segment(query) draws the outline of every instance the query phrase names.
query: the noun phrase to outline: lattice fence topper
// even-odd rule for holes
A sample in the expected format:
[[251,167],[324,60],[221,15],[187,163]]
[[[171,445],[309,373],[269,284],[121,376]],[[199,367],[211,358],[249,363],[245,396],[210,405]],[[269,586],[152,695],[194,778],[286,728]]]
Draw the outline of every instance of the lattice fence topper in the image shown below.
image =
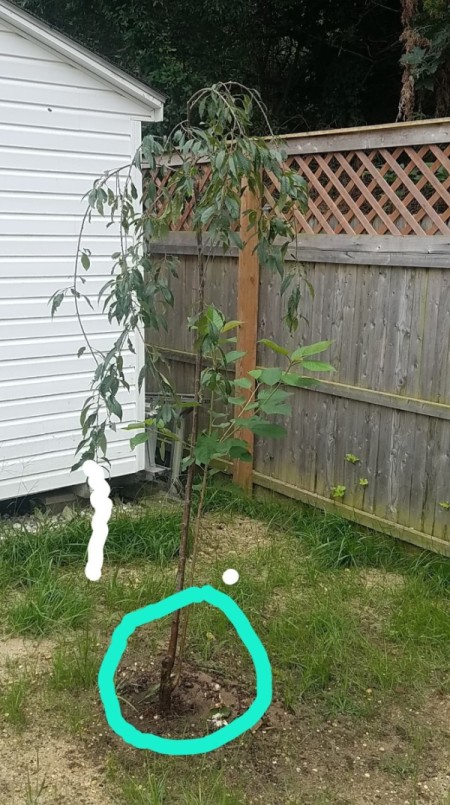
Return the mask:
[[[291,215],[297,234],[364,235],[428,236],[437,234],[450,235],[450,143],[403,146],[363,150],[339,151],[287,156],[287,163],[307,180],[309,187],[309,207],[306,215],[295,209]],[[277,179],[268,172],[264,177],[264,204],[274,207],[278,194]],[[193,204],[193,200],[187,204],[178,224],[173,228],[177,231],[190,231]],[[202,184],[208,181],[209,168],[203,165],[202,170]],[[156,183],[161,186],[167,179],[156,179]]]

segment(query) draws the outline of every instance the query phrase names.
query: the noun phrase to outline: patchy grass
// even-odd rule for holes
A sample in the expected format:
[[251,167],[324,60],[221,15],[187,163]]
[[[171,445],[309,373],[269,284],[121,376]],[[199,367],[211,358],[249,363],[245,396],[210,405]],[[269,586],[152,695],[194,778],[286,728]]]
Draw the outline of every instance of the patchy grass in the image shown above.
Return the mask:
[[75,635],[74,639],[70,641],[65,640],[58,645],[54,651],[52,669],[50,677],[52,687],[58,691],[72,691],[88,690],[96,684],[100,659],[99,644],[97,637],[87,628],[85,631]]
[[[81,515],[66,522],[56,522],[43,516],[33,523],[32,530],[24,524],[21,531],[5,527],[0,546],[0,582],[4,585],[32,586],[48,573],[57,569],[80,564],[85,561],[91,530],[90,518]],[[149,507],[131,516],[125,513],[118,513],[111,519],[108,539],[105,551],[105,562],[113,564],[146,560],[162,564],[171,560],[176,554],[181,518],[179,509]]]
[[26,703],[30,688],[30,680],[28,674],[14,663],[9,662],[7,665],[7,673],[0,686],[0,712],[4,721],[18,729],[22,729],[26,723]]
[[91,612],[91,601],[83,589],[83,585],[74,586],[68,578],[55,577],[47,573],[42,576],[10,605],[7,612],[7,623],[12,634],[40,636],[51,633],[57,628],[75,628],[85,623]]
[[[90,531],[85,517],[80,516],[65,524],[42,524],[36,532],[8,530],[0,544],[0,580],[3,587],[3,620],[8,634],[55,636],[49,672],[31,680],[27,672],[0,687],[0,712],[13,732],[38,723],[58,740],[73,740],[85,764],[103,768],[107,780],[106,801],[98,789],[92,802],[200,805],[243,805],[256,802],[349,805],[382,801],[396,803],[448,802],[450,757],[447,731],[450,712],[450,563],[320,512],[272,499],[250,499],[222,485],[208,494],[206,523],[195,583],[208,583],[224,590],[244,609],[267,649],[273,667],[275,703],[267,725],[210,755],[197,758],[158,758],[126,747],[107,728],[97,694],[97,671],[113,628],[127,612],[163,598],[173,591],[176,547],[181,514],[179,509],[148,507],[115,516],[101,582],[90,585],[84,577],[85,550]],[[247,680],[250,692],[254,676],[251,661],[223,614],[203,604],[191,608],[188,662],[220,680]],[[141,628],[129,641],[128,660],[143,668],[153,661],[167,637],[167,622]],[[241,579],[235,587],[225,588],[221,576],[229,566],[238,569]]]

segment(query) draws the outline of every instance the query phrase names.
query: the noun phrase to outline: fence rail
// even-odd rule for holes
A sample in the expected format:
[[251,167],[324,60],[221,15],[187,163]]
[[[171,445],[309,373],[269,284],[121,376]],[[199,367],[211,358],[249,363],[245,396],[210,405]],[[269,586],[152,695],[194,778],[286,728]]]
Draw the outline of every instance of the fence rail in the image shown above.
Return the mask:
[[[289,137],[284,140],[292,159],[305,161],[315,173],[316,201],[304,218],[313,232],[300,232],[288,268],[302,271],[314,288],[314,297],[306,294],[303,300],[303,319],[294,340],[290,338],[283,323],[286,301],[280,294],[279,279],[262,270],[257,289],[247,281],[257,276],[255,265],[249,270],[249,254],[232,251],[225,256],[206,244],[210,256],[206,298],[220,307],[228,318],[243,320],[239,338],[244,345],[266,337],[293,349],[296,344],[331,339],[330,359],[337,372],[316,390],[296,389],[292,399],[293,415],[287,422],[288,438],[273,442],[256,440],[250,482],[338,513],[362,524],[450,556],[450,378],[450,244],[448,191],[449,175],[431,181],[441,167],[448,170],[450,149],[450,121],[423,123]],[[159,337],[160,345],[166,352],[177,389],[187,393],[193,388],[192,340],[178,322],[190,315],[195,298],[195,249],[187,217],[180,230],[154,249],[178,254],[180,261],[179,280],[171,278],[176,301],[168,332]],[[377,202],[390,222],[390,230],[375,206],[352,193],[357,184],[345,183],[349,165],[372,197],[379,186]],[[321,214],[331,231],[314,233],[318,217],[314,209],[321,205]],[[259,346],[252,362],[264,364],[275,359]],[[332,489],[345,486],[344,498],[332,499]],[[363,177],[367,159],[372,163],[371,179]],[[399,162],[393,181],[389,185],[385,176]],[[384,155],[379,165],[369,154]],[[349,453],[359,460],[354,464],[345,459]],[[243,485],[249,480],[238,473],[237,478]],[[405,180],[416,167],[415,180]],[[334,207],[347,222],[345,228]],[[347,230],[363,228],[366,234]],[[363,152],[366,160],[354,161]]]

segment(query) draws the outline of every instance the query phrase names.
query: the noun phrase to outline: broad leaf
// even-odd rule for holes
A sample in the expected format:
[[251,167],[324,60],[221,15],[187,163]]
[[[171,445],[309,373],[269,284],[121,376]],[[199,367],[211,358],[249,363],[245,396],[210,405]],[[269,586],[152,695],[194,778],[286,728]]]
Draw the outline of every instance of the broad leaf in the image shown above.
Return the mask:
[[246,352],[238,351],[231,351],[225,355],[225,360],[227,365],[228,365],[237,361],[246,356]]
[[255,416],[256,417],[244,418],[239,418],[235,420],[235,424],[239,427],[248,429],[256,435],[261,437],[274,438],[280,438],[286,435],[286,430],[283,426],[265,421]]
[[231,382],[233,383],[231,384],[239,388],[250,389],[251,389],[253,384],[252,383],[249,379],[244,377],[245,378],[238,378]]
[[323,341],[305,347],[301,347],[294,351],[291,356],[291,362],[297,362],[301,361],[305,357],[318,354],[325,351],[332,345],[333,341]]
[[273,386],[280,382],[283,373],[282,369],[278,368],[268,368],[262,370],[259,381],[269,386]]
[[150,436],[150,434],[147,430],[147,432],[140,433],[133,437],[130,441],[130,446],[132,450],[134,450],[136,446],[137,446],[146,442],[147,442]]
[[226,323],[221,329],[221,333],[223,334],[228,332],[238,327],[243,323],[240,321],[233,320]]
[[289,357],[289,351],[283,347],[268,339],[262,339],[258,342],[270,349],[274,352]]
[[327,372],[334,372],[335,370],[333,366],[329,363],[318,361],[304,361],[302,365],[304,369],[307,369],[308,371]]
[[287,385],[292,387],[303,388],[315,388],[321,383],[314,378],[304,377],[299,375],[295,373],[284,373],[282,377],[282,382]]

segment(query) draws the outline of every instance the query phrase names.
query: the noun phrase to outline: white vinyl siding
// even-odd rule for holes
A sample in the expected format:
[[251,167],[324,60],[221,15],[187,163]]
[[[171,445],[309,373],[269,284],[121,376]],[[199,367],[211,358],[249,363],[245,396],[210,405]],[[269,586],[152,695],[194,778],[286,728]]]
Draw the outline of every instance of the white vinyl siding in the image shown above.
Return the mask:
[[[65,301],[52,321],[48,300],[54,292],[71,284],[79,231],[85,204],[80,200],[101,172],[128,164],[136,146],[136,120],[150,118],[152,111],[135,98],[125,96],[87,70],[67,62],[58,54],[0,20],[0,500],[84,482],[83,472],[71,473],[75,449],[80,439],[79,412],[88,393],[95,366],[90,353],[77,358],[78,349],[84,344],[72,299]],[[106,229],[106,222],[95,216],[86,231],[83,246],[92,250],[92,266],[80,291],[87,294],[96,308],[97,295],[111,270],[110,254],[118,249],[117,228]],[[120,428],[108,435],[109,453],[114,477],[144,469],[144,451],[129,452],[129,434]],[[124,423],[143,418],[143,395],[137,393],[136,383],[142,357],[138,348],[138,356],[125,354],[125,372],[132,391],[118,395],[124,409]],[[96,348],[107,351],[113,343],[114,331],[98,308],[93,312],[83,300],[80,305],[86,330]]]

